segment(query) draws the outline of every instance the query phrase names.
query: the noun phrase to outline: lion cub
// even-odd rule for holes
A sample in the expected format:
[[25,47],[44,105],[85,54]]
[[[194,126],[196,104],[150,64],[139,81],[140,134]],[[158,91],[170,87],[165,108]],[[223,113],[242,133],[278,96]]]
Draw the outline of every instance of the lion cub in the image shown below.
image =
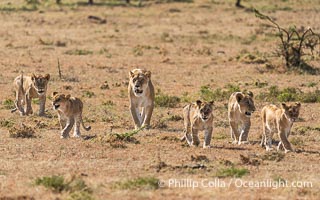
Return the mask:
[[61,138],[65,138],[69,137],[69,133],[71,130],[74,124],[75,124],[73,137],[80,137],[80,124],[82,124],[82,127],[87,131],[88,131],[92,128],[90,126],[86,127],[85,126],[82,119],[83,104],[81,100],[80,99],[75,97],[71,97],[70,95],[59,94],[56,92],[52,93],[53,99],[52,106],[53,104],[53,109],[58,111],[58,116],[62,131],[61,132]]
[[[16,107],[10,111],[14,113],[17,109],[19,111],[21,116],[26,115],[33,114],[32,105],[31,107],[32,99],[35,98],[39,98],[40,107],[39,112],[40,117],[45,115],[45,111],[46,95],[48,82],[50,79],[50,75],[48,74],[44,75],[46,76],[32,74],[31,78],[30,76],[25,76],[21,75],[15,78],[14,81],[14,87],[16,95],[15,106]],[[24,110],[24,108],[25,103],[26,104],[26,108]]]
[[212,135],[213,127],[213,102],[203,102],[199,100],[195,102],[185,106],[183,110],[184,122],[184,135],[181,139],[181,141],[187,140],[187,143],[191,146],[196,145],[197,147],[200,143],[200,141],[198,135],[198,131],[205,131],[205,137],[203,145],[203,148],[210,148],[210,144]]
[[250,116],[251,118],[252,113],[256,110],[253,99],[253,93],[251,92],[247,92],[247,94],[240,92],[235,92],[230,96],[228,106],[228,114],[229,122],[231,130],[231,138],[233,139],[233,143],[236,144],[248,143],[248,135],[251,125]]
[[153,85],[151,81],[151,72],[145,70],[139,69],[135,69],[129,72],[129,77],[128,94],[130,105],[130,111],[135,125],[135,129],[142,127],[150,128],[150,122],[152,114],[154,107],[154,102],[155,96],[154,89]]
[[268,151],[272,150],[272,137],[274,132],[278,133],[280,140],[278,145],[277,150],[284,149],[286,153],[293,150],[289,141],[288,140],[293,122],[295,122],[298,118],[301,106],[300,102],[290,104],[282,103],[280,108],[274,105],[268,105],[263,108],[261,112],[261,116],[263,125],[263,133],[261,142],[261,146],[266,146],[266,150]]

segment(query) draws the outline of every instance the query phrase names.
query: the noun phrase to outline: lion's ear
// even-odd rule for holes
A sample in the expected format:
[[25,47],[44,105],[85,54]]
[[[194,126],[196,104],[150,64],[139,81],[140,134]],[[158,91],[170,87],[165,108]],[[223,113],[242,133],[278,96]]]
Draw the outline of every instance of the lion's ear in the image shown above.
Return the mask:
[[214,104],[214,101],[210,101],[209,104],[211,106],[215,105]]
[[33,82],[36,78],[36,75],[33,73],[32,72],[31,79]]
[[295,104],[299,109],[301,107],[301,103],[300,102],[296,102]]
[[247,91],[247,95],[251,97],[252,99],[254,95],[253,94],[251,91]]
[[151,78],[151,72],[150,71],[146,71],[144,74],[149,78]]
[[288,106],[287,107],[286,103],[282,102],[281,105],[282,108],[286,110],[287,110]]
[[129,71],[129,77],[133,77],[134,74],[133,71]]
[[69,94],[65,96],[66,99],[70,99],[71,95]]
[[199,108],[201,107],[202,101],[201,100],[197,100],[196,103]]
[[45,76],[45,80],[46,78],[48,82],[50,79],[50,74],[46,74]]
[[52,93],[52,97],[53,97],[59,93],[55,91],[55,92]]
[[239,104],[240,102],[243,98],[243,94],[239,92],[239,93],[236,94],[236,99]]

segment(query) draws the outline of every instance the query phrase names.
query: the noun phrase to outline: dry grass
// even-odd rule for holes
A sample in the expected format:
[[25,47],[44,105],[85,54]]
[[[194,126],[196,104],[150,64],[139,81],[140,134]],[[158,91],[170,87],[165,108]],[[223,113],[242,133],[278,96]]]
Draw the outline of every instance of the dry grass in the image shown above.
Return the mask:
[[[62,6],[55,5],[54,1],[44,1],[40,4],[27,4],[24,0],[0,1],[0,36],[1,73],[0,78],[1,91],[0,100],[0,199],[91,199],[206,199],[210,198],[225,199],[262,199],[270,195],[283,199],[316,199],[320,194],[320,174],[319,163],[320,147],[319,124],[320,114],[318,96],[319,76],[284,71],[284,61],[273,55],[277,39],[269,25],[256,18],[249,8],[254,7],[260,11],[274,17],[284,28],[296,23],[298,28],[311,26],[318,33],[320,29],[317,16],[320,6],[312,0],[260,1],[249,0],[241,2],[247,8],[241,9],[234,7],[235,0],[199,0],[190,2],[162,1],[143,1],[143,7],[136,7],[136,0],[130,6],[121,1],[95,0],[96,5],[88,6],[79,0],[62,0]],[[50,73],[51,77],[48,88],[48,95],[54,91],[68,93],[82,99],[84,103],[83,120],[93,128],[88,132],[81,129],[82,138],[59,139],[60,131],[56,112],[52,110],[51,99],[47,98],[46,110],[47,118],[38,117],[38,100],[33,101],[34,116],[20,117],[18,113],[10,113],[14,99],[12,81],[22,71],[27,75],[34,73]],[[303,100],[299,121],[294,123],[292,135],[289,139],[297,153],[284,154],[280,152],[267,153],[259,144],[262,131],[259,110],[268,103],[279,104],[281,100]],[[137,67],[146,68],[152,72],[152,79],[158,96],[151,123],[152,129],[130,134],[134,127],[129,111],[127,95],[128,71]],[[215,100],[214,115],[214,128],[211,149],[191,147],[179,141],[183,131],[182,106],[201,98]],[[167,181],[171,179],[213,180],[218,176],[227,182],[239,176],[244,181],[261,181],[278,177],[290,182],[298,180],[313,182],[313,188],[237,188],[233,185],[229,188],[172,188],[144,189],[143,181],[155,186],[155,180]],[[249,137],[250,143],[246,145],[232,145],[227,117],[227,102],[230,94],[237,90],[254,92],[257,111],[252,116]],[[93,192],[75,191],[53,192],[49,189],[31,184],[36,178],[51,177],[55,175],[64,177],[66,181],[68,176],[81,177]],[[22,123],[29,128],[21,128],[25,136],[34,131],[32,139],[10,138],[9,130],[14,127],[13,133],[17,134]],[[307,61],[312,66],[319,69],[319,54]],[[118,183],[137,185],[132,189],[127,187],[123,189],[111,187]],[[107,23],[98,23],[89,16],[97,16]],[[272,93],[273,86],[277,86],[276,94]],[[200,137],[203,142],[203,133],[199,132]],[[144,180],[151,177],[152,181]],[[58,69],[58,59],[61,75]]]

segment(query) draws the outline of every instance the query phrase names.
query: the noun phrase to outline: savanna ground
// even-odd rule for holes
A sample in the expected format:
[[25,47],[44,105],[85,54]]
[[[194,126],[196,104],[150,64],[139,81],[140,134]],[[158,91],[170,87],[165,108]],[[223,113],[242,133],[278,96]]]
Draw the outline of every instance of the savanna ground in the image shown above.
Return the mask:
[[[51,0],[44,1],[40,4],[27,4],[22,0],[2,0],[0,4],[0,80],[1,92],[0,121],[0,199],[187,199],[215,199],[226,198],[273,199],[318,199],[320,195],[320,170],[319,166],[320,154],[320,121],[318,90],[320,77],[302,72],[285,72],[283,60],[274,54],[278,39],[269,24],[255,17],[251,10],[235,8],[235,0],[157,1],[147,1],[139,8],[136,1],[128,5],[121,1],[96,0],[97,5],[87,6],[84,1],[63,0],[59,7]],[[46,105],[46,119],[37,116],[21,117],[16,113],[10,113],[14,96],[12,89],[12,81],[22,70],[25,74],[38,73],[51,73],[51,78],[48,88],[48,95],[54,91],[69,93],[82,99],[85,105],[84,112],[85,123],[93,126],[90,132],[82,131],[83,139],[60,139],[57,115],[52,109],[49,96]],[[294,124],[290,140],[297,152],[288,154],[278,153],[268,153],[258,145],[262,131],[259,112],[263,106],[269,103],[279,104],[283,100],[303,100],[299,121]],[[142,130],[130,137],[133,124],[128,110],[127,87],[129,70],[139,67],[151,70],[153,83],[157,91],[157,106],[153,113],[151,130]],[[320,4],[319,0],[284,0],[280,1],[266,0],[246,0],[241,3],[247,8],[254,7],[273,18],[285,28],[294,24],[298,27],[312,27],[316,32],[320,32],[319,14]],[[214,119],[214,130],[211,149],[192,148],[179,141],[183,129],[182,106],[201,97],[215,100]],[[230,93],[238,89],[254,91],[257,111],[252,117],[252,126],[249,134],[250,144],[240,146],[231,144],[227,116],[227,100]],[[253,188],[238,187],[234,184],[237,177],[244,181],[286,181],[290,184],[296,181],[311,182],[313,187],[284,187],[273,189],[269,187]],[[215,181],[219,177],[221,187],[178,188],[168,184],[169,179],[187,180],[199,183],[204,180]],[[13,138],[9,131],[15,134],[22,123],[29,127],[30,138]],[[43,177],[58,176],[55,186],[49,177],[47,188],[43,186]],[[308,63],[318,68],[320,63],[317,55],[308,59]],[[314,102],[300,98],[303,94],[311,95]],[[127,133],[127,138],[116,137],[114,133]],[[96,15],[107,22],[87,18]],[[157,180],[163,181],[164,187],[157,187]],[[35,112],[39,110],[36,99],[33,106]],[[61,79],[58,72],[58,59],[61,70]],[[74,180],[78,180],[78,186],[72,186]],[[230,187],[221,184],[232,181]],[[279,138],[275,136],[275,144]]]

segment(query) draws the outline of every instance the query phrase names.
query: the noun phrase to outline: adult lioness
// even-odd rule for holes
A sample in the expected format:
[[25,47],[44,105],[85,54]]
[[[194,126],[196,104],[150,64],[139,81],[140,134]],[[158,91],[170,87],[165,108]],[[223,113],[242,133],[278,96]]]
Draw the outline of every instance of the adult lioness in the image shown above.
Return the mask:
[[53,104],[53,109],[58,111],[58,116],[62,131],[61,132],[61,138],[64,138],[69,137],[69,133],[71,130],[74,124],[75,124],[74,131],[74,137],[80,137],[80,124],[82,124],[82,127],[87,131],[88,131],[92,128],[90,126],[86,127],[85,126],[82,119],[83,104],[81,100],[80,99],[75,97],[71,97],[70,95],[59,94],[56,92],[52,93],[53,99],[52,106]]
[[253,99],[253,93],[251,92],[247,92],[247,94],[240,92],[235,92],[230,96],[228,106],[228,115],[231,132],[231,137],[233,140],[234,144],[238,143],[239,144],[248,142],[248,134],[250,129],[251,123],[250,118],[253,112],[256,110]]
[[213,112],[212,114],[213,108],[213,103],[212,101],[208,103],[197,100],[196,102],[185,106],[183,110],[184,120],[184,135],[181,139],[182,141],[187,140],[188,144],[191,146],[196,145],[197,147],[200,143],[199,137],[198,135],[198,131],[205,131],[205,137],[203,145],[203,148],[210,148],[210,144],[212,135],[213,127]]
[[[135,130],[141,127],[150,128],[150,122],[152,114],[154,107],[154,101],[155,97],[153,85],[151,81],[151,73],[152,72],[140,69],[135,69],[131,71],[130,70],[129,75],[128,96],[129,96],[130,110],[135,126]],[[140,111],[141,108],[141,113]]]
[[298,118],[301,106],[300,101],[292,104],[281,103],[281,109],[274,105],[268,105],[263,108],[261,112],[261,116],[263,125],[263,133],[261,142],[261,146],[266,146],[266,150],[268,151],[272,150],[272,137],[274,132],[278,133],[280,140],[278,145],[277,150],[284,149],[286,153],[293,150],[289,141],[288,140],[293,122],[295,122]]
[[[31,107],[32,99],[33,98],[39,98],[40,107],[39,112],[39,116],[44,116],[45,112],[46,95],[48,82],[50,78],[49,74],[44,75],[46,76],[32,74],[31,78],[30,76],[25,76],[21,75],[15,78],[14,81],[14,87],[16,95],[15,106],[16,107],[10,111],[14,113],[17,109],[20,113],[20,115],[28,115],[33,113],[32,106]],[[26,108],[24,110],[24,108],[25,103],[26,104]]]

